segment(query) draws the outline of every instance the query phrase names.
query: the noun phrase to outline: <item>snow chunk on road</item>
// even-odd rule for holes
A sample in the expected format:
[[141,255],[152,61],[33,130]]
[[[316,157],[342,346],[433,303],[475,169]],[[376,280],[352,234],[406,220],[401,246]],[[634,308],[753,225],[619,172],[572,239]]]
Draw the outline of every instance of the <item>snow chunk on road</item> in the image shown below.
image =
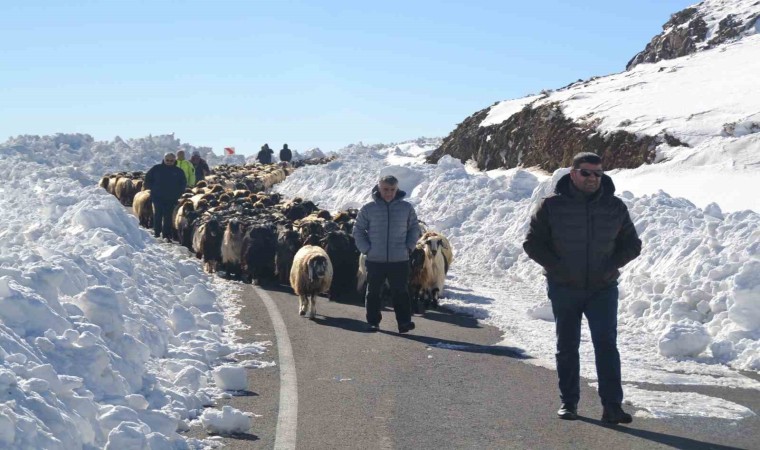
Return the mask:
[[230,406],[223,406],[222,411],[212,410],[205,410],[200,419],[205,430],[210,433],[224,434],[245,433],[252,427],[252,420],[251,413],[245,413]]
[[676,323],[671,324],[661,336],[659,342],[659,348],[660,354],[667,357],[686,356],[696,356],[703,352],[711,342],[711,338],[704,326],[696,322],[687,320],[683,320]]

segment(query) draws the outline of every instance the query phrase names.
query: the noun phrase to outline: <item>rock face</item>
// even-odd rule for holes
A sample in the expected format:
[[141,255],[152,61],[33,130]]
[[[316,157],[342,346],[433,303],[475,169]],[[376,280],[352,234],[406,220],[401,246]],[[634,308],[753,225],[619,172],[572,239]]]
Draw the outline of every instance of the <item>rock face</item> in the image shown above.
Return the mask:
[[[720,6],[715,0],[702,2],[695,7],[690,7],[672,15],[670,19],[663,25],[663,32],[653,38],[643,51],[634,56],[627,64],[626,69],[630,69],[641,63],[653,63],[661,60],[672,59],[688,55],[704,49],[708,49],[753,32],[758,25],[760,14],[753,12],[757,7],[757,3],[749,6],[745,11],[750,13],[740,15],[729,13],[722,17]],[[716,20],[716,16],[721,17]]]
[[549,171],[571,165],[573,156],[581,151],[593,151],[603,158],[605,169],[622,168],[632,168],[654,161],[657,137],[639,136],[623,131],[619,131],[603,136],[597,133],[593,123],[577,123],[566,117],[557,103],[550,103],[533,109],[530,104],[500,124],[483,127],[479,126],[488,114],[490,107],[482,110],[464,120],[429,157],[427,161],[435,163],[444,155],[448,154],[464,162],[473,158],[481,170],[489,170],[506,167],[529,167],[538,166]]

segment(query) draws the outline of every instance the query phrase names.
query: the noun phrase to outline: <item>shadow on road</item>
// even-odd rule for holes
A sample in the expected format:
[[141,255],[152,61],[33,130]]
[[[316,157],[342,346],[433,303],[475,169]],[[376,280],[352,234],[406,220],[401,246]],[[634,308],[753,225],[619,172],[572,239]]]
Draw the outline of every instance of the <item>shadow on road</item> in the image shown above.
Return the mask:
[[354,319],[341,317],[318,316],[312,320],[315,323],[321,325],[334,327],[356,332],[367,332],[367,326],[366,322]]
[[586,417],[579,416],[578,420],[603,427],[613,429],[619,432],[640,438],[670,446],[674,448],[688,450],[740,450],[742,448],[699,441],[693,439],[677,436],[651,431],[604,423],[604,422]]
[[432,347],[436,348],[473,353],[481,353],[507,357],[515,359],[532,359],[532,357],[524,354],[524,350],[516,347],[492,345],[482,345],[459,341],[450,340],[411,334],[401,334],[389,331],[380,330],[380,332],[397,335],[403,338],[416,341]]
[[258,436],[253,434],[247,433],[223,434],[209,433],[209,435],[222,436],[229,439],[243,441],[255,441],[259,440]]
[[462,327],[471,328],[482,328],[477,319],[468,315],[453,312],[444,308],[438,308],[440,309],[427,311],[421,316],[428,320],[445,323]]

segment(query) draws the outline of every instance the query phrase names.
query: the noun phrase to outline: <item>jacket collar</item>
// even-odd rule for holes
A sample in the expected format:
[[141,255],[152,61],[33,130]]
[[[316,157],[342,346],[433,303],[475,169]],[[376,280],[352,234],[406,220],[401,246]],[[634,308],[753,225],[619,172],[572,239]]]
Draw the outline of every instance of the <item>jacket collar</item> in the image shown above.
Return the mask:
[[[573,184],[569,173],[560,178],[555,188],[555,192],[556,194],[578,199],[583,198],[583,195]],[[590,201],[594,201],[604,197],[610,197],[614,195],[615,191],[615,187],[611,178],[606,174],[602,176],[600,188],[587,199]]]

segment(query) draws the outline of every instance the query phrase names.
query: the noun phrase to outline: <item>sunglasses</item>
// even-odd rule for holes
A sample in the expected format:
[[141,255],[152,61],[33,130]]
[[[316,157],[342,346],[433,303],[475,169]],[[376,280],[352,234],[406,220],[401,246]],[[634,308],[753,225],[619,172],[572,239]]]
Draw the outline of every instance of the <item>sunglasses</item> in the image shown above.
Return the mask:
[[586,177],[590,177],[592,174],[598,178],[601,178],[605,172],[602,170],[578,169],[573,169],[577,172],[580,173],[581,176]]

